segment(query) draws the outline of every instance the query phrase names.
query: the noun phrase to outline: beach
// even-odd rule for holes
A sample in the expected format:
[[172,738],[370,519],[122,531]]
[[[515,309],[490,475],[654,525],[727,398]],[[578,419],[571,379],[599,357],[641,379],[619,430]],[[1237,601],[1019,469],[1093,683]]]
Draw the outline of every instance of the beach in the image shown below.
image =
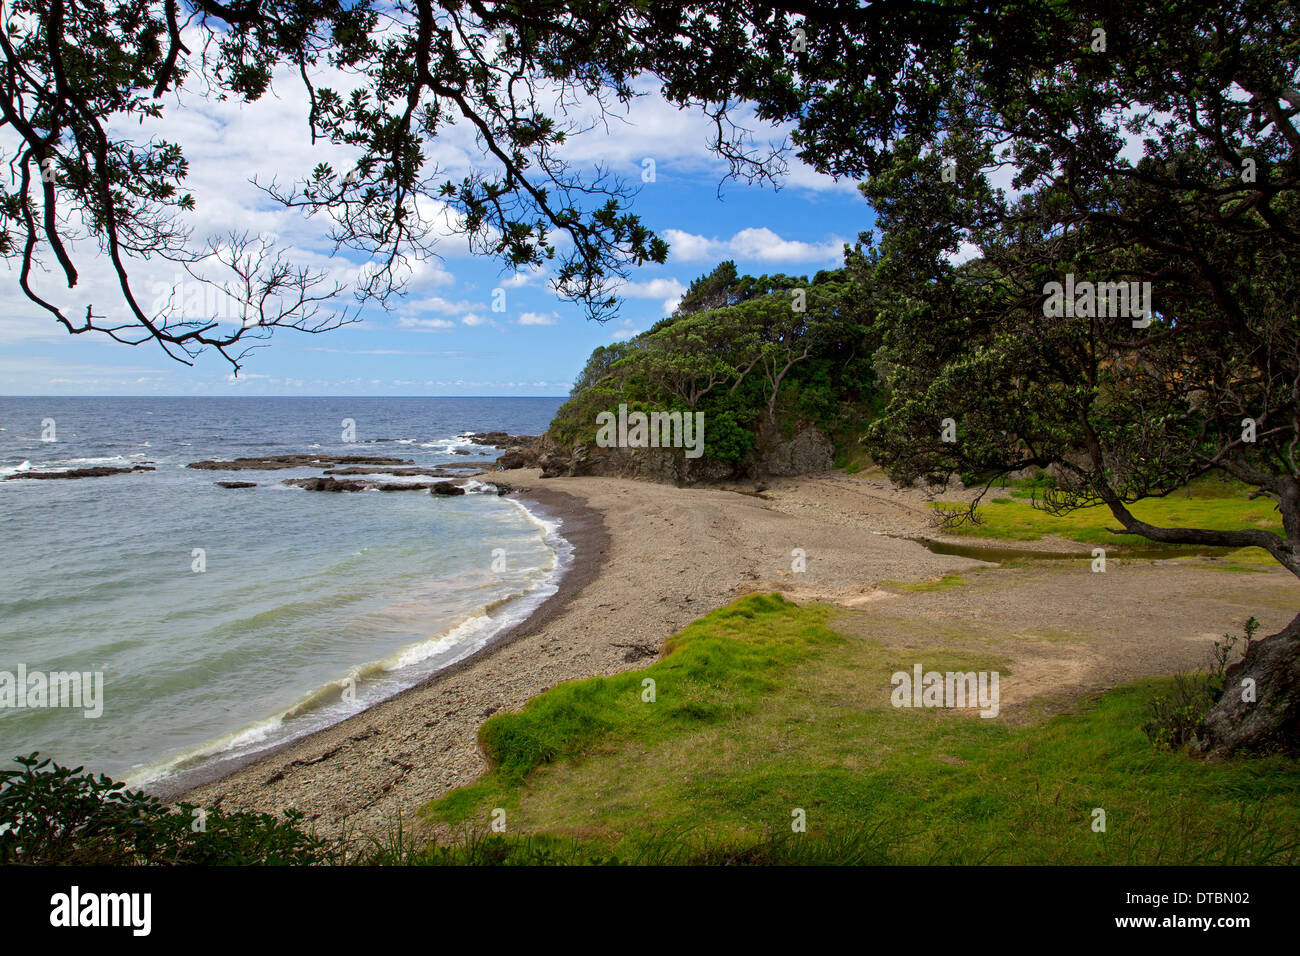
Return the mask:
[[[1003,711],[1011,717],[1032,698],[1105,688],[1123,681],[1201,664],[1212,641],[1253,612],[1267,628],[1291,618],[1292,578],[1282,570],[1242,576],[1172,561],[1113,562],[1111,574],[1089,574],[1086,561],[1052,561],[1012,569],[964,556],[936,554],[909,537],[931,533],[930,490],[894,488],[885,481],[833,473],[772,480],[761,492],[753,488],[688,488],[611,478],[540,479],[537,470],[520,469],[491,474],[511,485],[522,503],[548,517],[558,517],[576,555],[556,594],[527,619],[469,658],[355,716],[237,766],[206,767],[207,781],[163,795],[197,804],[275,812],[296,808],[323,834],[382,835],[400,821],[408,834],[419,828],[417,810],[429,800],[471,782],[488,768],[475,740],[478,729],[491,714],[519,709],[532,697],[560,683],[647,666],[654,661],[666,638],[694,619],[749,592],[779,591],[795,601],[819,600],[870,611],[879,618],[878,641],[906,641],[914,628],[895,626],[902,618],[937,631],[971,620],[1000,634],[998,650],[1016,663],[1002,689]],[[897,584],[969,574],[970,587],[911,593]],[[1087,547],[1055,541],[1087,558]],[[805,570],[796,572],[795,548],[802,551]]]

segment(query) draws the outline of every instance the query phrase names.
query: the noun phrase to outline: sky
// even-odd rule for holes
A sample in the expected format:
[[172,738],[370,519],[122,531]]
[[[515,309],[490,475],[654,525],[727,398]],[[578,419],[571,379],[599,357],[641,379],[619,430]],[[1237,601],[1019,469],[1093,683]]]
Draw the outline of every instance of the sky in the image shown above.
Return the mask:
[[[665,104],[647,83],[644,94],[607,124],[576,137],[566,146],[567,157],[581,169],[599,163],[640,189],[631,208],[672,247],[666,264],[636,268],[620,291],[619,317],[603,324],[586,319],[580,306],[559,300],[543,274],[515,274],[496,260],[472,255],[456,236],[439,242],[436,258],[412,263],[407,294],[387,309],[366,307],[359,323],[317,336],[283,329],[247,359],[237,378],[219,354],[206,351],[191,368],[174,361],[153,343],[130,347],[96,335],[71,336],[18,290],[16,264],[10,264],[0,284],[0,395],[566,395],[593,348],[635,335],[669,313],[691,280],[732,258],[741,272],[807,275],[842,264],[842,247],[871,226],[871,210],[852,182],[833,182],[793,159],[780,190],[728,181],[719,188],[727,169],[707,148],[708,120]],[[295,259],[347,281],[365,264],[357,254],[332,255],[327,223],[279,206],[253,183],[292,185],[325,160],[342,172],[351,166],[348,153],[327,143],[311,144],[306,122],[307,102],[301,83],[280,75],[271,94],[252,104],[218,101],[187,89],[167,103],[162,121],[129,130],[132,137],[153,135],[182,145],[191,166],[185,187],[196,197],[197,209],[184,220],[196,242],[233,231],[270,236],[293,251]],[[95,313],[114,316],[115,278],[94,249],[80,243],[75,252],[82,277],[73,300],[52,272],[37,286],[66,302],[95,303]],[[457,126],[433,144],[429,154],[453,178],[482,161],[472,134]],[[139,263],[132,271],[133,283],[145,301],[164,297],[184,275],[167,262]],[[493,289],[505,289],[505,311],[492,311]],[[784,131],[759,128],[761,136],[780,138]]]

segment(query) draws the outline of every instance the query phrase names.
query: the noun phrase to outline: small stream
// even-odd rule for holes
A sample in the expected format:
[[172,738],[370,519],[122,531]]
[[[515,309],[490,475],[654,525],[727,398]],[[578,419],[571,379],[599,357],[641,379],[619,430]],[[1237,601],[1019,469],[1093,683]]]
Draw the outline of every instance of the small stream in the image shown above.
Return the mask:
[[[1092,560],[1091,547],[1086,551],[1055,551],[946,542],[920,537],[906,538],[922,545],[935,554],[964,557],[995,563],[1016,560]],[[1120,547],[1106,548],[1107,558],[1148,559],[1168,559],[1188,557],[1221,557],[1239,549],[1221,547],[1177,548],[1159,547]]]

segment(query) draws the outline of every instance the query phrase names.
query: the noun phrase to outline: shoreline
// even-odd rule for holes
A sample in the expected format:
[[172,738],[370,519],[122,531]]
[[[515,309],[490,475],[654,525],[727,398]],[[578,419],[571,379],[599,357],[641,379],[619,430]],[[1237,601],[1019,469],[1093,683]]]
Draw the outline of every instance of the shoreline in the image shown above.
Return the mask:
[[[431,800],[475,780],[490,768],[478,745],[478,728],[495,712],[520,710],[530,699],[561,683],[645,668],[655,662],[666,639],[697,618],[752,591],[781,591],[793,600],[828,600],[851,604],[878,599],[880,580],[924,577],[988,564],[964,558],[933,555],[919,544],[840,524],[841,508],[813,501],[816,517],[791,514],[740,488],[674,486],[624,479],[594,477],[542,479],[537,468],[491,474],[512,487],[516,498],[561,516],[560,533],[573,547],[573,562],[555,594],[529,616],[471,656],[345,720],[257,754],[210,764],[193,777],[156,782],[150,792],[171,800],[273,813],[294,809],[326,836],[381,833],[399,820],[406,830],[427,827],[416,812]],[[790,548],[806,547],[816,574],[792,574]],[[829,476],[805,476],[785,484],[798,494],[805,487],[823,488]]]
[[[601,476],[542,479],[535,468],[495,474],[519,497],[564,518],[560,531],[573,547],[573,562],[554,596],[479,652],[358,714],[235,767],[215,767],[208,780],[171,795],[195,804],[276,814],[293,808],[324,837],[389,836],[396,821],[416,840],[455,837],[452,831],[417,815],[428,802],[475,781],[490,769],[477,741],[481,725],[494,713],[519,711],[534,697],[562,683],[643,669],[655,663],[666,640],[687,624],[745,594],[778,592],[795,602],[821,602],[849,609],[871,624],[863,636],[911,654],[939,639],[955,639],[967,651],[978,646],[1009,661],[1001,702],[1009,721],[1038,712],[1028,702],[1060,699],[1201,663],[1213,641],[1253,613],[1267,626],[1295,615],[1291,579],[1285,572],[1233,577],[1233,594],[1219,594],[1212,558],[1194,567],[1169,561],[1121,561],[1115,574],[1092,574],[1062,560],[1015,568],[966,556],[935,554],[913,538],[930,530],[927,494],[832,472],[774,480],[760,497],[743,487],[685,487]],[[1173,619],[1147,598],[1161,593],[1184,612]],[[908,582],[949,580],[943,587],[911,587]]]
[[548,488],[517,489],[506,496],[517,500],[536,517],[545,520],[559,519],[561,523],[557,533],[567,542],[573,554],[568,567],[559,569],[555,592],[525,617],[495,633],[483,647],[391,695],[342,720],[250,753],[213,758],[196,767],[142,785],[141,789],[168,802],[186,801],[191,794],[217,784],[235,774],[365,718],[375,710],[409,695],[415,695],[478,664],[545,625],[599,574],[599,562],[608,550],[609,538],[601,514],[571,495]]

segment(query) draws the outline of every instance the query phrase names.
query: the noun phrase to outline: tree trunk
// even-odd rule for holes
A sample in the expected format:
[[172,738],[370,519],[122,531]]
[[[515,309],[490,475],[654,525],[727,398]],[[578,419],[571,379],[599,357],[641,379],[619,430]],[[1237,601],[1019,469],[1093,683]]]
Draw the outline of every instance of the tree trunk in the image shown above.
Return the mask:
[[[1300,754],[1300,615],[1280,632],[1253,643],[1242,660],[1227,668],[1224,695],[1206,716],[1200,729],[1198,750],[1210,756],[1225,757],[1233,755],[1275,753]],[[1254,701],[1242,699],[1250,696],[1243,684],[1248,678],[1254,681]]]

